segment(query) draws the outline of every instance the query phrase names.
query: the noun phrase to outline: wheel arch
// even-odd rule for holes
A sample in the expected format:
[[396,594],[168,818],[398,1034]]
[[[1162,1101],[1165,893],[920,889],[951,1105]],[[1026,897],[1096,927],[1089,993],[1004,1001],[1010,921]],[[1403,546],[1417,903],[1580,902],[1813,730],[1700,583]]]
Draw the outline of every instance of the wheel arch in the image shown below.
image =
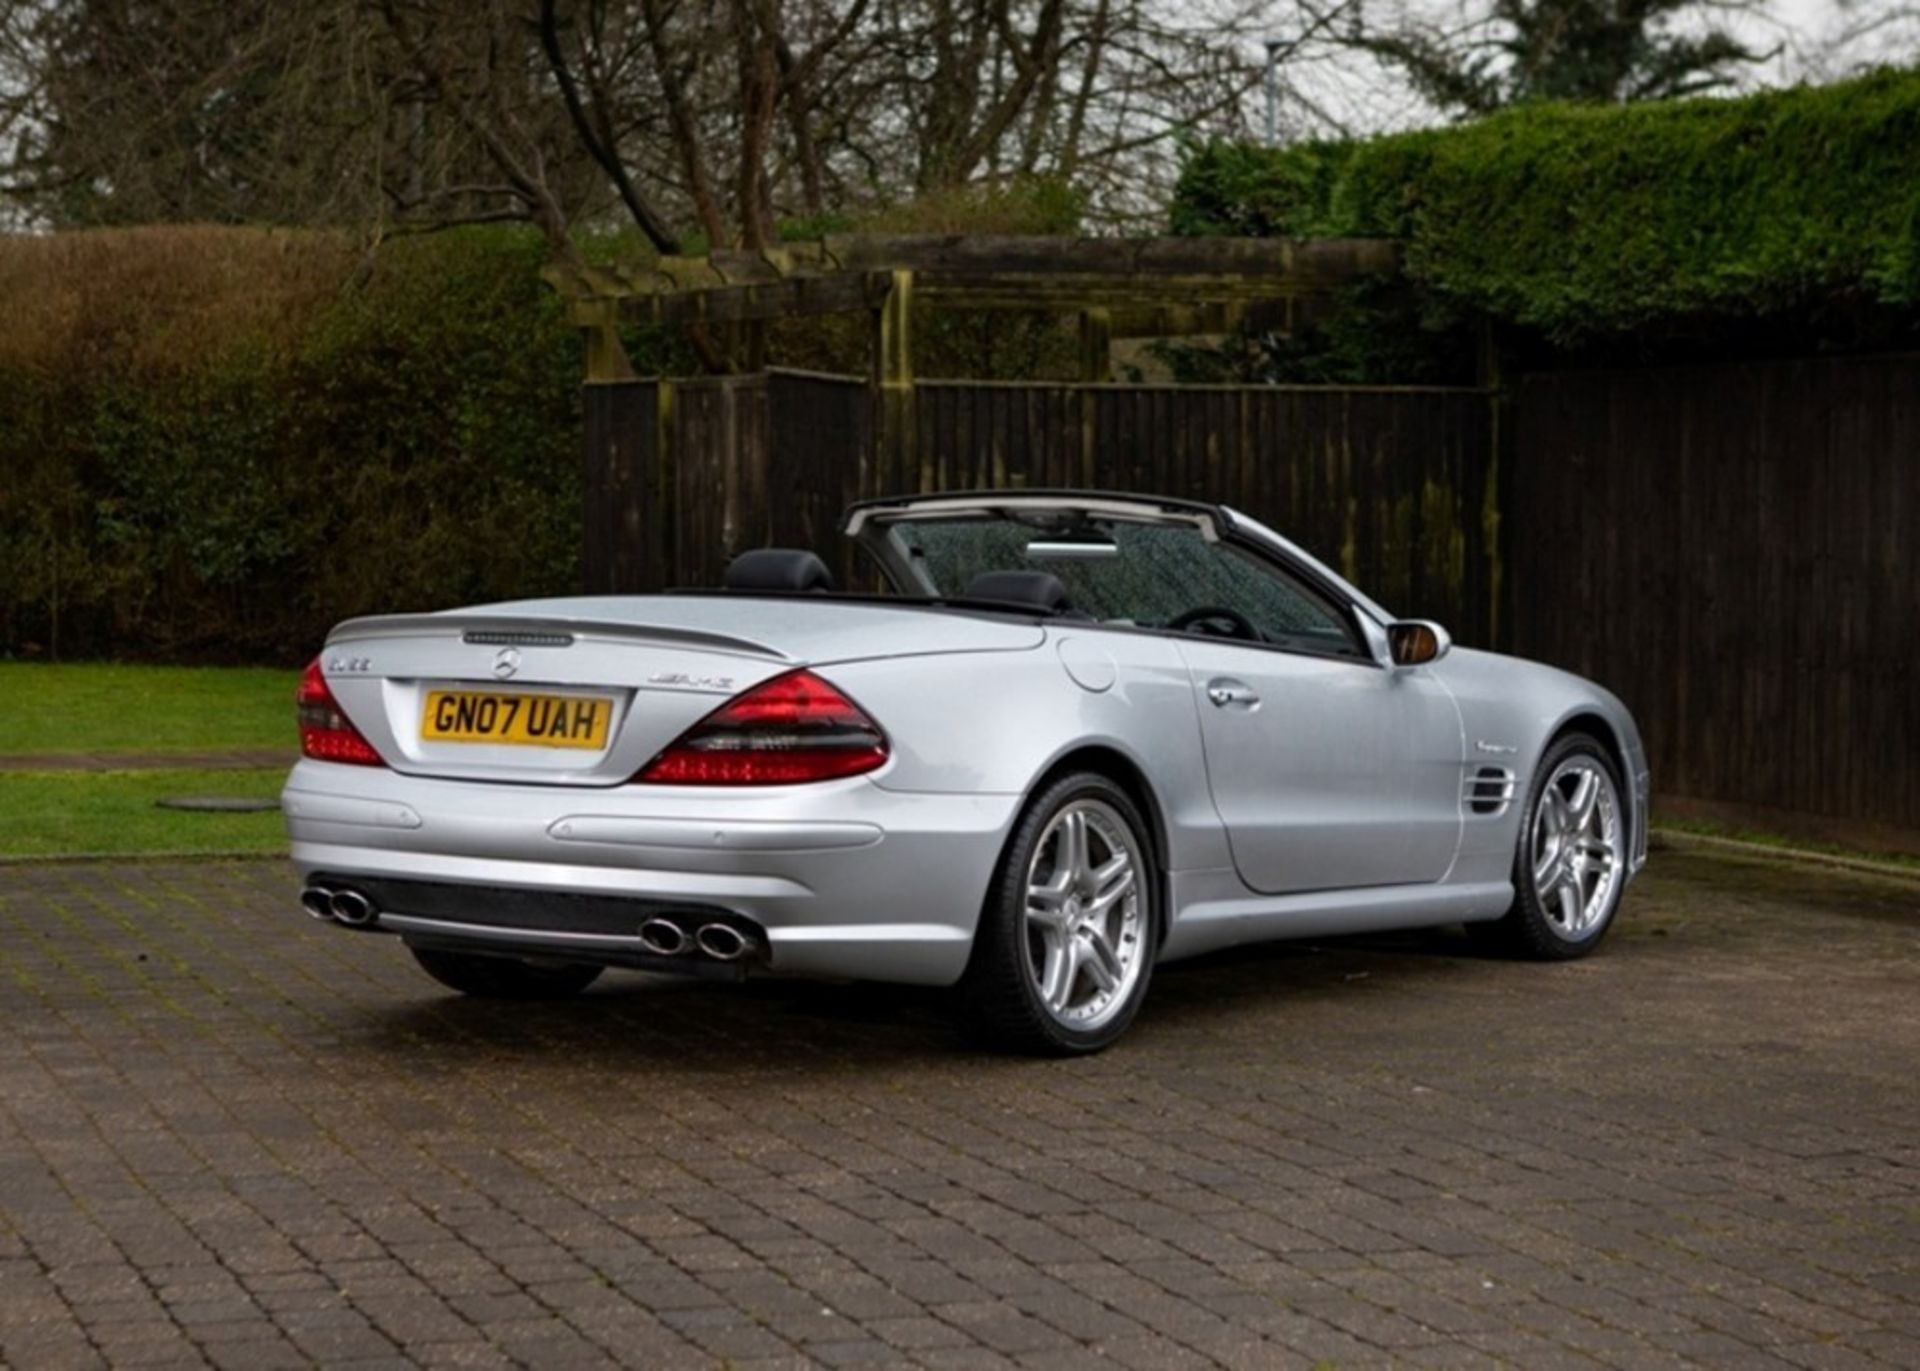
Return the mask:
[[[1155,790],[1141,766],[1123,750],[1110,744],[1089,741],[1076,744],[1049,762],[1034,778],[1022,796],[1020,812],[1023,816],[1029,804],[1051,784],[1069,773],[1084,771],[1100,774],[1124,791],[1143,815],[1156,869],[1158,941],[1164,943],[1172,923],[1169,842],[1165,812]],[[995,870],[1005,861],[1005,844]],[[1006,841],[1010,844],[1014,838],[1011,830]]]
[[1629,825],[1629,852],[1637,850],[1637,841],[1647,817],[1640,813],[1633,771],[1626,748],[1616,725],[1598,710],[1581,708],[1562,720],[1548,737],[1542,749],[1543,753],[1569,734],[1583,733],[1593,737],[1601,745],[1614,768],[1619,784],[1620,799],[1627,812]]
[[1139,764],[1119,749],[1099,743],[1085,743],[1077,746],[1052,761],[1027,790],[1028,798],[1038,793],[1057,778],[1072,771],[1085,770],[1102,774],[1122,788],[1140,809],[1150,828],[1148,837],[1163,880],[1169,863],[1165,818],[1157,795]]

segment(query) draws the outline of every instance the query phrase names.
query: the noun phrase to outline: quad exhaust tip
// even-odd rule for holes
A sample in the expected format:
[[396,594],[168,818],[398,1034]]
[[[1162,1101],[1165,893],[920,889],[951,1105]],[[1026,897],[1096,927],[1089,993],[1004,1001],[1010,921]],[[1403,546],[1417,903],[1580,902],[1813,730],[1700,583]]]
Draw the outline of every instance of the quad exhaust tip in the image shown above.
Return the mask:
[[682,955],[692,949],[692,941],[682,927],[671,920],[663,918],[651,918],[641,925],[638,931],[639,940],[648,951],[657,955],[670,957]]
[[335,889],[319,885],[308,885],[300,891],[299,900],[302,907],[311,917],[325,921],[332,921],[355,927],[364,927],[374,922],[378,916],[378,911],[372,900],[362,892],[350,888]]
[[739,960],[753,951],[753,942],[730,924],[714,922],[699,927],[695,940],[702,953],[719,961],[728,962]]
[[333,892],[329,910],[336,921],[351,926],[365,926],[375,919],[377,912],[372,902],[364,893],[351,889],[343,889]]
[[754,936],[729,923],[713,921],[696,926],[670,916],[657,916],[644,922],[638,930],[639,941],[648,952],[660,957],[678,957],[694,954],[719,962],[736,962],[755,953],[759,945]]

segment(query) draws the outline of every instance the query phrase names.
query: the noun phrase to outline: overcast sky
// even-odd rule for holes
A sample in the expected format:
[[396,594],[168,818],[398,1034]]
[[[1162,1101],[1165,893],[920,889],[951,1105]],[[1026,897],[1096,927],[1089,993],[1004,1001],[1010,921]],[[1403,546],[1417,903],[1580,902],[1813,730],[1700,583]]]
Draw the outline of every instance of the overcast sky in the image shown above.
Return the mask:
[[1875,64],[1910,65],[1920,60],[1920,0],[1852,0],[1844,5],[1837,0],[1775,0],[1756,16],[1737,16],[1735,27],[1755,35],[1756,46],[1775,35],[1787,44],[1773,79],[1788,82],[1801,79],[1833,78]]
[[[1686,27],[1718,24],[1730,29],[1753,50],[1770,54],[1767,61],[1742,71],[1739,84],[1742,89],[1841,79],[1876,65],[1920,64],[1920,0],[1772,0],[1750,5],[1736,1],[1702,8]],[[1404,78],[1355,55],[1330,49],[1308,50],[1289,65],[1283,83],[1282,138],[1293,139],[1335,132],[1361,133],[1431,124],[1441,116],[1406,88]],[[1377,25],[1400,13],[1444,28],[1458,27],[1489,10],[1488,0],[1364,0],[1369,18]],[[1256,129],[1264,126],[1264,98],[1257,97],[1248,122]]]

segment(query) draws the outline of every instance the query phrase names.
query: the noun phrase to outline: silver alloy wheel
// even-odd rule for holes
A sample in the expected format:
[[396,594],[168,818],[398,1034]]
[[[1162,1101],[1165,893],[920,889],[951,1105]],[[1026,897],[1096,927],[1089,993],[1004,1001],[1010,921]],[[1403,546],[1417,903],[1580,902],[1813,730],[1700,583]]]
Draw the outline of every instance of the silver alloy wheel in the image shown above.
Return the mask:
[[1561,762],[1541,788],[1530,821],[1528,857],[1534,888],[1541,909],[1560,937],[1574,943],[1595,935],[1604,924],[1623,871],[1624,849],[1620,807],[1616,785],[1604,765],[1591,755],[1574,755]]
[[1063,806],[1053,817],[1035,847],[1027,875],[1027,892],[1021,939],[1027,973],[1043,1008],[1059,1025],[1082,1031],[1096,1029],[1124,1009],[1145,965],[1146,911],[1141,888],[1142,865],[1139,841],[1125,818],[1112,806],[1095,799],[1080,799]]

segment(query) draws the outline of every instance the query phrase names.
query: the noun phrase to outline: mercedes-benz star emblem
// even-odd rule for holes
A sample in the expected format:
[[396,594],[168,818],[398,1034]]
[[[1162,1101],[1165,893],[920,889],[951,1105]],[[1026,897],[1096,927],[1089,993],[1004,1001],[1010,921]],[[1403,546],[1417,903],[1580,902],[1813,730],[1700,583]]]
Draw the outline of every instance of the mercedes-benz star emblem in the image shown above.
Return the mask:
[[504,647],[495,655],[493,671],[496,677],[503,680],[512,677],[516,672],[520,663],[520,653],[515,647]]

